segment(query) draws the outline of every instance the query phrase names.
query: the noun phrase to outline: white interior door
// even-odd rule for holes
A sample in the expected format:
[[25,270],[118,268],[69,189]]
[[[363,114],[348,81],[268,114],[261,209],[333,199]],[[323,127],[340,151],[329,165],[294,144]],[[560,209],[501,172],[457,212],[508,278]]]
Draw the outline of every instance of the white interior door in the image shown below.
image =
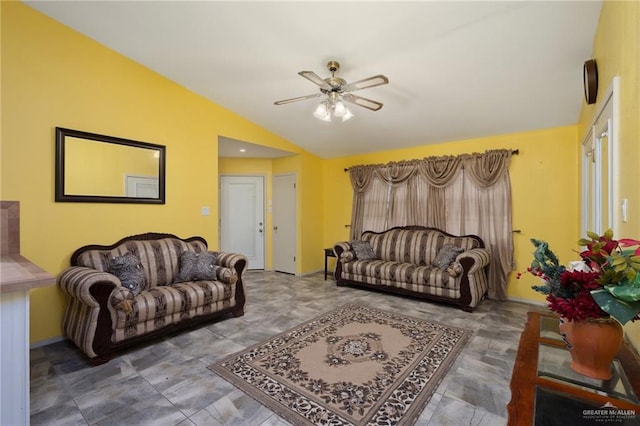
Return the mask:
[[296,174],[286,175],[274,176],[273,191],[273,266],[275,271],[283,272],[292,274],[296,274],[296,226],[297,222],[296,205]]
[[248,259],[248,269],[264,269],[264,232],[264,176],[220,176],[220,246],[222,251],[244,254]]
[[159,198],[159,181],[157,177],[126,175],[125,177],[126,197],[151,198]]

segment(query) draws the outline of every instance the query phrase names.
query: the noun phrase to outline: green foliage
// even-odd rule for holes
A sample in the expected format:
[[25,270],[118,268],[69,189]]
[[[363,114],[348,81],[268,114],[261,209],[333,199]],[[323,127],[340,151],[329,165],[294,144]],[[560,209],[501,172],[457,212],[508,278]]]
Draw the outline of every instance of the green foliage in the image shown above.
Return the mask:
[[636,317],[640,311],[640,302],[627,302],[619,298],[606,289],[591,291],[592,296],[601,309],[606,312],[622,324],[624,324]]
[[544,241],[535,239],[530,240],[534,247],[533,258],[529,272],[540,277],[542,284],[532,286],[533,290],[546,295],[553,294],[562,297],[568,297],[567,290],[560,286],[559,276],[567,269],[562,265],[560,265],[558,257],[555,254],[549,247],[548,243]]
[[[588,239],[583,238],[578,241],[579,245],[586,247],[584,251],[580,253],[584,261],[594,270],[600,272],[596,281],[604,289],[591,291],[592,295],[602,310],[606,312],[623,324],[632,319],[637,319],[640,312],[640,247],[640,241],[628,239],[613,240],[613,232],[609,229],[601,236],[592,232],[587,232]],[[636,249],[629,249],[629,247],[636,247]]]

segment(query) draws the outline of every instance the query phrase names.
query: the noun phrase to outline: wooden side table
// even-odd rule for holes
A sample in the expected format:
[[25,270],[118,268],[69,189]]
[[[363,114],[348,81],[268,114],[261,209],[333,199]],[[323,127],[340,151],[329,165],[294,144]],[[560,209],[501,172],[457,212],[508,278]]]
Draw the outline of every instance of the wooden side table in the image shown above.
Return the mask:
[[335,258],[336,257],[334,251],[333,253],[333,248],[325,248],[324,251],[324,278],[325,282],[327,280],[328,272],[328,258],[331,257]]
[[508,425],[518,426],[523,425],[601,425],[605,424],[626,425],[640,425],[640,362],[626,342],[621,349],[612,363],[613,377],[607,381],[592,379],[581,375],[570,369],[571,356],[564,343],[558,329],[558,316],[533,312],[529,312],[525,329],[521,336],[510,385],[512,397],[507,407],[509,417]]

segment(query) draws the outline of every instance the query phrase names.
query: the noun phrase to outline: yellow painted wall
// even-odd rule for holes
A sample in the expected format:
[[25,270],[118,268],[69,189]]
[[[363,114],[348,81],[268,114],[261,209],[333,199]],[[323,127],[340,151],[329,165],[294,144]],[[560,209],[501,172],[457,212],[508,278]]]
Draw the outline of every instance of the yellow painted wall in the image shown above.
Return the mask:
[[299,224],[299,252],[301,261],[298,266],[300,273],[316,271],[322,269],[324,264],[324,253],[322,249],[322,245],[324,234],[324,212],[323,207],[326,203],[323,193],[324,177],[322,162],[318,162],[313,155],[303,154],[300,158],[300,169],[303,173],[304,179],[298,181],[299,208],[305,210],[305,214]]
[[[614,223],[617,237],[640,238],[640,62],[640,1],[612,1],[606,0],[603,4],[593,48],[593,56],[598,64],[599,83],[597,101],[594,105],[583,105],[578,126],[581,141],[593,117],[603,101],[614,76],[620,76],[620,120],[618,129],[620,146],[619,169],[615,171],[620,176],[619,199],[628,198],[628,222],[622,222],[619,213],[619,206],[613,206],[616,213]],[[640,348],[640,323],[628,323],[625,327],[625,332],[636,348]]]
[[[513,227],[522,231],[514,234],[515,256],[518,270],[523,270],[531,264],[533,247],[528,239],[535,238],[548,241],[563,263],[575,259],[575,242],[579,239],[578,178],[578,147],[576,125],[558,128],[488,137],[434,145],[430,145],[326,160],[324,164],[325,185],[324,189],[326,202],[324,206],[325,226],[324,246],[330,247],[337,241],[348,239],[349,229],[343,225],[350,224],[352,192],[348,176],[343,170],[353,165],[383,163],[394,161],[417,159],[430,156],[453,155],[484,151],[490,149],[518,149],[521,154],[512,156],[510,167],[513,205]],[[530,289],[531,279],[516,280],[515,273],[510,276],[508,283],[508,294],[510,298],[543,301],[544,297]]]
[[[21,253],[55,276],[68,265],[71,253],[79,247],[88,244],[110,244],[125,236],[149,231],[173,233],[182,236],[201,235],[209,241],[212,249],[218,246],[218,136],[222,135],[297,153],[305,153],[300,148],[233,113],[197,95],[19,2],[1,2],[2,108],[1,199],[21,202]],[[54,203],[54,130],[56,126],[160,144],[167,147],[166,205]],[[60,325],[63,309],[63,297],[55,286],[31,291],[31,343],[62,335]],[[212,206],[211,216],[200,216],[200,206]],[[321,161],[310,155],[311,162]]]

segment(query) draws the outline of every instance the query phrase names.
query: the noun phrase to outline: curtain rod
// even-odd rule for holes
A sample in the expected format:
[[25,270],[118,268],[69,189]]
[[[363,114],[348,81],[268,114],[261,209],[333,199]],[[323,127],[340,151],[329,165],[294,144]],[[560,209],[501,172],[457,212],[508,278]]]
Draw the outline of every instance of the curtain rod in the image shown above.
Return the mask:
[[[512,155],[518,155],[519,153],[519,149],[514,149],[516,150],[512,150]],[[349,171],[349,168],[344,168],[344,172],[345,172]]]

